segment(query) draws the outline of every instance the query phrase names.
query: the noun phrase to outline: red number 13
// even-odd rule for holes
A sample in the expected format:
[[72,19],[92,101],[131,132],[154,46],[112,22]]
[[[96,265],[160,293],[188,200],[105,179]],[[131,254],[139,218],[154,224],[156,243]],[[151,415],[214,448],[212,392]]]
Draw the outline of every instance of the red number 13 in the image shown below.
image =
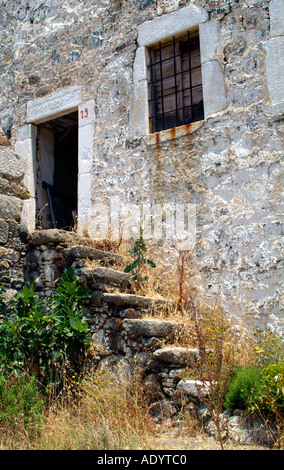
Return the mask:
[[88,116],[88,108],[84,108],[86,109],[80,111],[81,119],[87,118]]

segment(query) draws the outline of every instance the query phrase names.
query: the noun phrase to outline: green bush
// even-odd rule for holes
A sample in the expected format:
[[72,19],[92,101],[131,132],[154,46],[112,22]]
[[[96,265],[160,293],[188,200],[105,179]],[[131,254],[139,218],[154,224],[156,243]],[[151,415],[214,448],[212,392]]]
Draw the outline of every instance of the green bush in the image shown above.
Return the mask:
[[237,371],[229,383],[224,402],[224,407],[231,410],[239,408],[249,411],[258,411],[266,415],[276,414],[278,416],[284,414],[284,364],[271,364],[264,368],[242,368]]
[[59,284],[54,295],[47,299],[36,295],[34,284],[28,284],[9,302],[10,306],[9,318],[0,325],[0,369],[7,371],[26,370],[31,375],[35,375],[37,379],[45,382],[51,380],[56,370],[60,370],[63,364],[79,355],[89,345],[89,335],[87,322],[83,315],[84,299],[91,297],[91,292],[84,286],[79,283],[79,278],[75,274],[74,270],[70,268],[62,276]]
[[260,373],[259,369],[255,368],[239,368],[236,372],[230,381],[228,387],[224,402],[224,407],[228,409],[233,410],[238,408],[247,410],[251,411],[255,403],[255,398],[260,389]]
[[42,420],[43,405],[43,401],[38,388],[36,380],[32,377],[28,377],[25,373],[11,374],[7,375],[1,372],[0,377],[0,421],[4,424],[9,423],[15,426],[19,425],[23,425],[28,428],[40,425]]

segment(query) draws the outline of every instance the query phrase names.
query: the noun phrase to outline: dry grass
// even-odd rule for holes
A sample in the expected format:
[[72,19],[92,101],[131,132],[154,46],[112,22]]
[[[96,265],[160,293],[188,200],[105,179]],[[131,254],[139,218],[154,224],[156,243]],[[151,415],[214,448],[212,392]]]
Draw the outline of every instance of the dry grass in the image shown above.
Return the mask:
[[[20,417],[17,423],[11,421],[4,424],[0,422],[0,450],[8,450],[107,450],[134,450],[193,449],[204,450],[219,449],[219,445],[213,438],[209,438],[205,433],[201,423],[197,421],[189,414],[182,410],[173,420],[166,420],[160,424],[156,423],[149,413],[149,409],[139,382],[133,384],[128,388],[122,387],[109,370],[95,370],[87,375],[74,375],[65,383],[65,387],[60,396],[51,402],[45,413],[41,427],[26,427]],[[251,363],[255,358],[255,354],[251,345],[256,343],[248,343],[249,336],[243,335],[235,345],[235,360],[244,364]],[[256,446],[240,446],[231,442],[225,442],[224,449],[240,450],[245,449],[249,450],[256,449]]]
[[151,435],[155,431],[155,426],[143,399],[143,395],[139,386],[132,386],[131,390],[119,385],[109,371],[98,370],[83,377],[73,376],[72,389],[76,388],[76,400],[65,400],[64,404],[50,409],[38,443],[39,449],[61,449],[66,450],[71,449],[86,450],[90,449],[97,450],[146,449],[150,447]]
[[149,413],[141,388],[138,384],[132,384],[131,388],[119,385],[109,371],[98,370],[83,377],[76,374],[65,384],[65,388],[57,399],[53,400],[44,414],[41,427],[25,426],[20,416],[17,423],[11,422],[0,423],[0,450],[93,450],[150,449],[152,440],[156,430],[155,424]]

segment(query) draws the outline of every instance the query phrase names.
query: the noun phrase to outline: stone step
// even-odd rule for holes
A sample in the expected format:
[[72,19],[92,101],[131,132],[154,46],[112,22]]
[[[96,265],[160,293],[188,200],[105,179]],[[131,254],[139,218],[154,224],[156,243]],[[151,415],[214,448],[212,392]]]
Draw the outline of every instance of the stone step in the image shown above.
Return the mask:
[[95,284],[100,283],[113,285],[118,286],[128,286],[130,283],[130,275],[126,273],[113,269],[105,267],[96,267],[98,268],[86,269],[82,269],[82,276],[88,281],[94,281]]
[[69,243],[73,242],[73,243],[77,240],[78,236],[74,232],[70,232],[58,229],[48,229],[44,230],[36,230],[30,233],[27,238],[27,242],[31,245],[42,245],[50,243]]
[[96,260],[116,261],[120,261],[124,258],[122,256],[117,254],[91,247],[82,245],[73,246],[62,250],[63,257],[79,258],[82,259],[88,258],[93,260],[98,259]]
[[93,300],[95,301],[97,300],[101,302],[105,302],[116,306],[120,306],[125,308],[128,307],[149,308],[153,307],[154,308],[167,307],[169,304],[168,300],[132,294],[124,293],[103,293],[97,292],[99,293],[94,294]]
[[183,379],[178,382],[176,389],[186,395],[197,397],[201,397],[208,394],[210,391],[210,382],[206,381],[201,381],[193,379],[188,380],[184,379]]
[[169,336],[169,335],[181,332],[183,328],[182,324],[175,321],[170,321],[155,319],[124,319],[122,324],[125,332],[129,335],[140,337],[140,336],[164,338]]
[[168,363],[182,365],[188,365],[191,361],[196,359],[199,355],[199,350],[196,348],[177,347],[173,346],[169,346],[164,348],[158,349],[153,353],[154,357],[160,361]]

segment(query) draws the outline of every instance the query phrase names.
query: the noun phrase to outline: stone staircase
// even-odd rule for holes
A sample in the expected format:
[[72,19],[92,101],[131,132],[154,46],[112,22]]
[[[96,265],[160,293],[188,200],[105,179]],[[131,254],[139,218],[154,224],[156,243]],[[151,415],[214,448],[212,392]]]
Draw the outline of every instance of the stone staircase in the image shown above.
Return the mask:
[[[128,381],[133,381],[133,375],[139,371],[138,375],[143,379],[144,386],[154,400],[173,399],[176,405],[180,394],[179,390],[184,371],[188,364],[196,358],[199,350],[178,346],[178,340],[183,333],[184,325],[179,322],[154,317],[154,313],[165,311],[172,305],[168,299],[148,297],[131,293],[129,274],[115,268],[113,264],[126,265],[120,255],[88,246],[88,239],[82,241],[74,233],[51,229],[36,231],[29,235],[27,240],[32,269],[30,275],[39,282],[45,292],[53,288],[62,271],[68,267],[73,267],[93,293],[92,297],[86,309],[92,337],[94,356],[100,368],[111,367],[117,378],[123,382]],[[95,260],[96,267],[89,268],[85,267],[86,261]]]
[[[209,434],[216,435],[214,424],[204,403],[203,396],[209,392],[209,383],[202,381],[185,379],[185,373],[199,355],[198,349],[180,346],[179,340],[184,330],[184,325],[179,322],[162,318],[161,311],[169,308],[169,300],[132,294],[130,290],[129,275],[115,268],[115,264],[124,266],[123,259],[120,255],[88,246],[88,239],[82,241],[75,233],[52,229],[35,231],[27,236],[27,250],[26,257],[30,279],[34,279],[45,296],[55,287],[56,281],[67,267],[73,267],[92,291],[93,295],[86,307],[86,314],[89,324],[93,345],[92,363],[102,372],[112,373],[112,379],[124,387],[138,380],[150,405],[149,410],[157,423],[162,423],[164,419],[178,417],[178,411],[186,412],[206,424]],[[236,415],[229,419],[225,414],[224,423],[229,423],[225,433],[236,435]],[[86,260],[95,260],[96,267],[86,268]],[[243,433],[244,422],[238,421],[238,434]],[[248,438],[250,444],[250,433],[245,431]],[[155,317],[154,312],[159,312],[159,318]]]

